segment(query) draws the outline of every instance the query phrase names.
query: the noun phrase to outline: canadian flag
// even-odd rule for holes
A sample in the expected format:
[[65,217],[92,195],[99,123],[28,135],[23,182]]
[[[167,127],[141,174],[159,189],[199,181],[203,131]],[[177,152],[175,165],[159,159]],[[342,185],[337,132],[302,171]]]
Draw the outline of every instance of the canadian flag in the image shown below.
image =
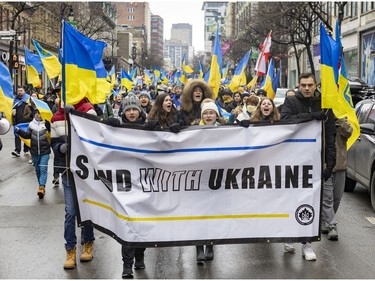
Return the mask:
[[271,35],[272,31],[270,31],[268,35],[265,39],[263,43],[263,44],[260,45],[260,53],[256,63],[255,69],[257,72],[257,76],[261,76],[266,74],[267,73],[267,69],[266,65],[268,61],[269,53],[270,55],[271,39]]

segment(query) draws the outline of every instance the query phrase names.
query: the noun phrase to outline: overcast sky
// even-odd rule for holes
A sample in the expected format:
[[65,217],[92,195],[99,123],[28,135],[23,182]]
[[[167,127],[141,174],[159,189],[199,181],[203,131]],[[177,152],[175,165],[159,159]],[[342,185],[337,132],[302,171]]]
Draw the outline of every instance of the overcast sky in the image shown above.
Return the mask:
[[177,0],[173,1],[155,0],[149,0],[150,8],[152,14],[161,16],[164,21],[164,39],[169,40],[171,32],[172,24],[179,23],[190,23],[193,27],[193,44],[195,52],[202,50],[204,50],[204,14],[202,9],[203,1],[195,0]]

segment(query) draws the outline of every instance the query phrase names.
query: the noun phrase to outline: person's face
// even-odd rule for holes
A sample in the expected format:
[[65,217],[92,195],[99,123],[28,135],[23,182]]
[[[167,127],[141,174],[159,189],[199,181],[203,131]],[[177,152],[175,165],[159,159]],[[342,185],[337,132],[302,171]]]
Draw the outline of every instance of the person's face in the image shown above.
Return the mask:
[[180,95],[181,93],[181,88],[177,87],[176,89],[175,87],[175,94]]
[[116,102],[121,102],[122,100],[122,95],[118,94],[116,97]]
[[243,99],[243,103],[246,104],[246,102],[249,97],[247,96],[246,95]]
[[201,102],[203,97],[203,92],[201,88],[199,87],[195,87],[193,91],[193,102]]
[[34,114],[34,118],[37,120],[41,120],[41,116],[39,112],[37,111],[35,111]]
[[142,106],[144,107],[148,105],[149,101],[149,98],[145,95],[141,95],[139,98],[141,105]]
[[237,103],[241,102],[241,96],[239,94],[235,94],[234,97],[234,101]]
[[313,78],[311,77],[307,78],[302,78],[299,83],[299,89],[303,96],[306,98],[312,97],[316,89],[316,83],[315,83]]
[[290,91],[286,93],[287,98],[289,96],[295,96],[295,92],[294,91]]
[[22,88],[18,88],[17,91],[17,96],[20,98],[22,98],[25,93],[25,90]]
[[128,121],[132,122],[136,121],[139,117],[140,113],[137,109],[133,108],[132,108],[125,110],[125,116]]
[[170,111],[171,113],[172,105],[172,101],[170,97],[171,96],[166,96],[163,102],[162,106],[163,110],[164,110],[169,113]]
[[36,99],[38,99],[38,95],[35,93],[34,93],[30,96]]
[[266,117],[271,115],[273,111],[273,107],[272,102],[268,99],[266,99],[262,101],[260,107],[261,112],[263,116],[267,116]]
[[217,116],[215,111],[210,109],[203,111],[202,118],[203,120],[206,125],[210,125],[214,124],[217,119]]

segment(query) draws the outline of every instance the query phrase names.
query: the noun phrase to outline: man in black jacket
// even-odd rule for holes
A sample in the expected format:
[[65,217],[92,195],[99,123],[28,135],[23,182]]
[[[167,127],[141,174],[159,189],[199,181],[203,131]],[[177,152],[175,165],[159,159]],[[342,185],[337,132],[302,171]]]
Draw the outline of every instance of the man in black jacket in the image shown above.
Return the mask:
[[[315,76],[310,73],[304,73],[299,76],[299,89],[295,96],[286,97],[281,113],[281,119],[298,120],[310,120],[314,119],[319,120],[323,120],[324,140],[324,144],[323,191],[323,196],[322,217],[328,227],[334,228],[337,222],[333,208],[333,194],[332,171],[336,161],[336,157],[335,136],[336,132],[334,115],[331,109],[322,111],[320,93],[316,91],[317,87]],[[316,256],[312,248],[310,243],[303,243],[302,248],[303,257],[307,260],[316,260]],[[293,246],[289,244],[285,244],[285,249],[290,252],[294,252]]]

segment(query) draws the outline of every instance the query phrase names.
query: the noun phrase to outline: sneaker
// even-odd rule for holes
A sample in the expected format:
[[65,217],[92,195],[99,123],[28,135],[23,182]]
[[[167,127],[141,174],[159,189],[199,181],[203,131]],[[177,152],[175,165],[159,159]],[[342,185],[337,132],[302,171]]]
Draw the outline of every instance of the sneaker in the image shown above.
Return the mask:
[[336,225],[333,226],[328,228],[329,230],[328,235],[328,239],[332,241],[336,241],[338,240],[338,236],[337,227]]
[[304,243],[306,244],[302,244],[302,256],[306,259],[304,260],[310,261],[314,261],[316,260],[316,256],[312,248],[311,243]]
[[33,163],[32,159],[29,159],[28,162],[29,164],[33,164]]
[[27,152],[24,152],[24,156],[30,156],[30,152],[29,151],[25,151]]
[[13,151],[11,154],[16,157],[20,157],[20,153],[17,151]]
[[321,223],[321,234],[328,234],[329,230],[324,220],[322,218]]
[[54,186],[54,187],[58,187],[59,185],[59,177],[55,178],[53,178],[52,183]]
[[123,279],[131,279],[133,278],[133,274],[132,267],[130,267],[123,265],[123,269],[122,276]]
[[289,253],[293,253],[295,252],[295,248],[293,243],[285,243],[284,246],[285,251]]
[[135,259],[134,269],[137,270],[145,269],[145,264],[143,260],[138,261],[136,260]]

